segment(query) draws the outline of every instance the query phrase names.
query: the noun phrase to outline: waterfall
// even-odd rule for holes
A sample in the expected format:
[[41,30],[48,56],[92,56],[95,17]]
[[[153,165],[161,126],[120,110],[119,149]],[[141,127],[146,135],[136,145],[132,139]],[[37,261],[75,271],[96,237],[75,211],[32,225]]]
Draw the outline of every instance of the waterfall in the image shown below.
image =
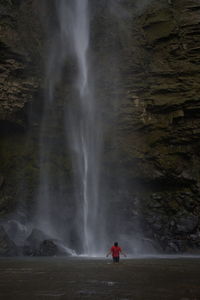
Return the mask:
[[[99,235],[99,192],[98,188],[99,184],[99,167],[101,143],[101,135],[99,118],[97,111],[96,103],[93,91],[93,86],[92,77],[90,73],[89,52],[90,33],[89,14],[89,7],[88,0],[75,0],[72,8],[71,39],[75,55],[77,67],[76,90],[76,109],[68,108],[68,112],[67,123],[70,129],[69,142],[71,146],[72,160],[75,178],[78,183],[75,189],[75,196],[77,203],[79,221],[77,225],[80,229],[79,233],[81,237],[84,253],[91,255],[98,252],[97,239]],[[67,26],[63,19],[62,25]]]
[[[94,92],[94,84],[92,79],[89,48],[90,40],[90,24],[89,5],[88,0],[60,0],[55,3],[57,22],[57,29],[51,32],[51,44],[47,61],[46,84],[46,91],[43,118],[41,129],[40,142],[40,181],[38,193],[38,202],[36,222],[37,226],[49,234],[58,237],[68,243],[70,242],[70,232],[73,232],[79,242],[79,252],[88,255],[93,255],[98,254],[101,250],[99,244],[103,231],[103,225],[99,226],[101,223],[101,208],[99,204],[99,167],[102,140],[101,136],[100,119],[97,102]],[[66,195],[64,187],[67,183],[59,170],[55,172],[52,161],[57,153],[64,158],[70,153],[71,157],[73,173],[73,183],[74,191],[71,196]],[[62,96],[64,103],[61,104],[63,108],[57,116],[54,112],[59,109],[59,101],[56,95],[57,86],[62,82],[62,85],[68,84],[65,81],[64,68],[70,56],[73,72],[75,73],[73,81],[70,87],[72,94]],[[71,200],[73,208],[71,212],[68,207]],[[58,127],[60,131],[58,137],[55,133]]]
[[[91,43],[91,19],[94,14],[95,8],[91,8],[92,2],[88,0],[59,0],[51,3],[55,8],[51,26],[49,31],[48,52],[46,63],[46,89],[44,105],[43,109],[39,145],[40,143],[40,170],[39,187],[36,195],[38,204],[35,213],[34,226],[39,228],[49,235],[60,240],[64,246],[73,249],[79,253],[91,256],[103,255],[114,239],[125,246],[130,253],[143,253],[147,247],[140,224],[140,210],[136,200],[132,198],[133,188],[126,182],[126,178],[120,173],[120,169],[116,168],[117,172],[106,168],[102,153],[103,145],[103,130],[107,130],[108,118],[104,127],[101,117],[101,104],[105,113],[106,103],[116,104],[116,95],[120,90],[119,61],[119,49],[113,52],[106,53],[108,61],[112,62],[110,70],[106,69],[105,61],[93,66],[93,62],[99,59],[99,52],[93,49]],[[117,14],[114,18],[118,27],[121,20]],[[108,90],[101,91],[102,82],[108,86]],[[118,145],[116,144],[113,148],[116,155]],[[105,31],[106,40],[110,37]],[[102,171],[100,164],[104,161]],[[129,207],[135,208],[134,213]],[[102,43],[102,36],[98,42]],[[98,84],[94,81],[98,77]]]

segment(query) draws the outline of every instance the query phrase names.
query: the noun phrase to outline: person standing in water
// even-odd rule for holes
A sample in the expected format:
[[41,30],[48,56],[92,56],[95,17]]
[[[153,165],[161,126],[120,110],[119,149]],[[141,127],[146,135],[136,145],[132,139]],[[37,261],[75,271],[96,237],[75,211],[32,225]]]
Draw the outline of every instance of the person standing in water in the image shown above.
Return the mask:
[[111,253],[112,255],[114,264],[115,263],[119,263],[120,255],[120,254],[124,255],[125,258],[126,256],[127,255],[123,253],[121,247],[118,246],[118,242],[115,242],[113,246],[112,246],[110,250],[106,256],[107,258]]

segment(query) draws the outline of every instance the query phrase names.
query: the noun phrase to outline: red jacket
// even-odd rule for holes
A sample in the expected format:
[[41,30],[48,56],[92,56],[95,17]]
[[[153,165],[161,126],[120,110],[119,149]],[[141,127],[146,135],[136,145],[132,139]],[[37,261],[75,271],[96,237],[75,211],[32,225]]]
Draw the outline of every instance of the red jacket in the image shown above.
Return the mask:
[[118,246],[112,246],[111,248],[112,256],[115,257],[119,257],[120,253],[121,251],[122,253],[122,249]]

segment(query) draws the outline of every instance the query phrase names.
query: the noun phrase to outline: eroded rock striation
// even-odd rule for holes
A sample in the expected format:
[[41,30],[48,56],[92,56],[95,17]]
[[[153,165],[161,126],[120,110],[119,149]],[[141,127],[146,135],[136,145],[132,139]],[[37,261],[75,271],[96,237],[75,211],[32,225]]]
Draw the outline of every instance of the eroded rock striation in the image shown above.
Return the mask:
[[[24,176],[24,170],[32,183],[33,181],[32,171],[37,168],[33,166],[33,157],[36,151],[31,141],[31,147],[27,146],[26,140],[30,133],[29,128],[33,122],[29,119],[31,111],[30,108],[33,102],[33,98],[37,103],[39,100],[40,88],[42,85],[43,67],[42,58],[43,54],[44,36],[43,28],[41,25],[41,19],[40,8],[36,5],[37,1],[14,1],[1,1],[0,8],[0,14],[1,18],[0,27],[0,119],[0,172],[1,176],[0,185],[0,215],[2,216],[10,212],[14,211],[22,194],[22,190],[19,195],[20,186]],[[29,172],[27,169],[27,162],[29,166]]]
[[[195,245],[193,233],[197,235],[196,246],[199,247],[199,222],[198,218],[199,212],[199,170],[200,166],[199,153],[199,91],[200,87],[199,64],[200,54],[199,50],[200,42],[199,34],[200,30],[200,6],[198,1],[176,1],[162,1],[153,3],[137,21],[139,32],[144,34],[140,39],[134,56],[134,49],[129,59],[126,91],[127,95],[121,106],[119,129],[119,139],[123,155],[122,164],[126,163],[126,168],[130,173],[132,178],[136,178],[143,186],[147,193],[144,197],[144,204],[150,223],[153,227],[154,236],[160,240],[168,237],[182,243],[181,247],[176,248],[183,251],[189,246]],[[185,226],[180,227],[180,219]],[[140,53],[140,59],[138,59],[138,53]]]
[[5,127],[10,125],[7,122],[11,123],[11,126],[23,126],[26,119],[25,107],[27,103],[31,101],[39,86],[39,80],[38,75],[40,67],[41,45],[40,47],[41,37],[39,19],[37,16],[37,9],[34,5],[34,1],[1,1],[1,13],[0,36],[1,34],[0,48],[1,60],[0,65],[1,69],[0,86],[1,97],[0,110],[0,120]]

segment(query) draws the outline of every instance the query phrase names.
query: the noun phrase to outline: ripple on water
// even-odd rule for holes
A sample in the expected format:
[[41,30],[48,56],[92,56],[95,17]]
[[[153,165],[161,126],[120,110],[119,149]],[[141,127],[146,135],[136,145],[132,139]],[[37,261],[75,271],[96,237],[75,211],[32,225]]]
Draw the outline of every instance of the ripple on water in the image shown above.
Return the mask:
[[5,273],[10,273],[8,274],[13,273],[32,273],[33,272],[32,268],[22,268],[18,269],[12,268],[8,268],[2,271]]
[[46,291],[42,291],[38,293],[37,292],[37,296],[41,296],[52,297],[58,297],[66,295],[65,294],[64,292],[58,291],[59,292],[53,291],[55,292],[51,291],[53,292]]
[[93,280],[89,280],[88,283],[96,284],[100,284],[99,283],[103,285],[112,286],[116,285],[117,283],[118,282],[107,281],[103,281]]
[[81,290],[77,292],[79,293],[77,294],[84,295],[94,295],[98,293],[94,290]]

